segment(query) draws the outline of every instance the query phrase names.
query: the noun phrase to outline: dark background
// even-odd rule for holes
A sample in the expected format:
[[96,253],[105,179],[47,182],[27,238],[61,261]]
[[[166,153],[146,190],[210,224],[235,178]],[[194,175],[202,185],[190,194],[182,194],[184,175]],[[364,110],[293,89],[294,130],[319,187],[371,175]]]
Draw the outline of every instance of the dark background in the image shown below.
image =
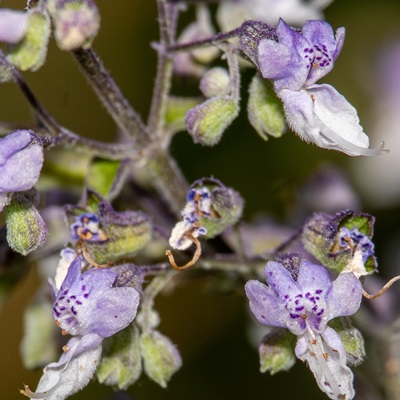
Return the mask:
[[[319,391],[311,373],[299,361],[290,373],[281,373],[272,377],[258,372],[258,356],[255,348],[249,345],[246,332],[250,324],[246,303],[240,293],[218,296],[207,293],[209,280],[205,279],[188,287],[177,288],[171,295],[158,297],[156,305],[163,319],[160,329],[178,345],[185,365],[173,378],[165,391],[144,377],[128,391],[134,399],[255,399],[321,399],[325,396]],[[320,149],[302,142],[291,132],[279,139],[263,142],[248,124],[243,111],[240,117],[228,130],[219,146],[209,149],[193,145],[187,133],[181,133],[174,139],[172,150],[189,181],[212,174],[241,192],[246,201],[245,218],[249,220],[261,212],[269,213],[286,223],[298,187],[320,163],[331,162],[349,170],[360,160],[339,153]],[[366,133],[373,122],[371,111],[376,100],[375,93],[374,72],[378,50],[389,40],[400,39],[400,3],[395,0],[336,0],[325,10],[326,19],[335,28],[345,25],[347,33],[344,49],[333,70],[326,80],[337,88],[357,109]],[[94,43],[95,48],[134,107],[145,117],[148,110],[156,66],[156,56],[149,43],[158,39],[155,1],[125,0],[110,1],[98,0],[102,21],[100,32]],[[73,58],[68,54],[57,49],[52,39],[45,66],[35,73],[26,72],[24,76],[38,97],[59,122],[82,135],[103,140],[111,140],[117,136],[113,123],[79,72]],[[22,315],[24,307],[35,292],[38,279],[33,268],[0,311],[0,397],[6,399],[22,398],[17,391],[25,382],[34,389],[42,371],[25,371],[21,364],[18,348],[22,333]],[[32,120],[30,111],[23,97],[13,84],[5,84],[0,89],[0,120],[28,123]],[[399,205],[377,210],[364,198],[364,211],[378,215],[376,235],[381,247],[377,249],[378,256],[385,253],[386,238],[396,232],[400,220]],[[121,399],[108,387],[92,384],[77,395],[73,399]],[[3,0],[1,7],[23,8],[26,2],[17,0]],[[184,86],[194,87],[188,81],[175,81],[179,91],[186,90]],[[243,97],[251,74],[246,73],[243,82]],[[372,140],[375,148],[386,137],[384,131],[381,138]],[[381,270],[385,275],[385,268],[394,268],[383,261]],[[394,155],[399,151],[387,144]]]

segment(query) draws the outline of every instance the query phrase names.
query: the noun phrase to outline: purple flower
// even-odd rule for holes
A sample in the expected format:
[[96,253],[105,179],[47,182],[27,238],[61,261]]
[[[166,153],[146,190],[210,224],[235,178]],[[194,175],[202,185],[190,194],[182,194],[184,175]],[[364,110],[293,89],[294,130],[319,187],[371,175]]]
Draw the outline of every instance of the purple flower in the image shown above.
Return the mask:
[[137,290],[131,287],[112,287],[118,274],[111,269],[92,269],[82,274],[81,270],[82,256],[78,256],[72,263],[65,279],[56,296],[53,308],[53,316],[58,326],[63,330],[63,334],[69,334],[74,335],[63,348],[64,352],[59,361],[46,366],[42,377],[38,385],[36,393],[31,392],[26,386],[24,394],[29,397],[37,399],[61,400],[76,392],[87,384],[95,371],[101,355],[101,344],[104,338],[109,337],[128,326],[136,316],[140,296]]
[[186,250],[193,242],[186,237],[187,233],[196,238],[207,234],[207,229],[200,225],[200,217],[211,217],[212,212],[211,197],[211,193],[207,187],[196,188],[196,187],[189,190],[186,198],[187,202],[181,213],[183,220],[177,223],[171,233],[171,236],[168,243],[174,248],[178,250]]
[[43,147],[39,137],[33,131],[27,130],[17,130],[0,139],[0,212],[5,205],[9,204],[11,197],[10,193],[24,191],[31,189],[37,183],[43,163]]
[[362,289],[359,280],[351,273],[340,274],[335,281],[331,282],[327,271],[324,267],[316,265],[304,260],[300,265],[296,281],[291,274],[282,264],[270,261],[264,270],[268,286],[254,280],[247,282],[245,289],[250,302],[250,309],[260,323],[270,326],[286,328],[298,337],[295,351],[297,358],[307,362],[314,375],[321,390],[333,399],[351,399],[354,395],[354,390],[352,385],[353,375],[350,369],[346,365],[346,353],[339,335],[326,324],[332,319],[341,316],[348,316],[354,314],[359,308],[362,295]]
[[88,241],[103,241],[106,239],[104,233],[100,228],[100,224],[99,219],[97,215],[93,213],[84,213],[74,218],[76,219],[74,221],[70,227],[70,238],[74,240],[78,240],[84,237]]
[[0,9],[0,41],[12,44],[17,43],[23,38],[26,32],[27,28],[27,23],[28,13],[24,12],[7,9]]
[[359,231],[357,227],[352,228],[351,230],[346,227],[341,227],[338,233],[339,243],[340,247],[345,248],[350,248],[354,251],[359,249],[361,252],[364,265],[370,257],[374,255],[374,245],[372,241],[365,235]]
[[259,41],[257,62],[263,77],[274,81],[274,87],[278,97],[282,100],[287,120],[292,129],[303,139],[314,143],[322,148],[338,150],[352,156],[364,155],[369,156],[383,153],[383,149],[369,149],[369,140],[359,123],[357,112],[351,104],[331,86],[326,84],[320,85],[314,83],[331,71],[343,45],[345,33],[344,28],[339,28],[334,36],[332,28],[328,23],[316,20],[307,21],[301,31],[291,28],[281,19],[276,29],[277,41],[272,38],[265,38]]

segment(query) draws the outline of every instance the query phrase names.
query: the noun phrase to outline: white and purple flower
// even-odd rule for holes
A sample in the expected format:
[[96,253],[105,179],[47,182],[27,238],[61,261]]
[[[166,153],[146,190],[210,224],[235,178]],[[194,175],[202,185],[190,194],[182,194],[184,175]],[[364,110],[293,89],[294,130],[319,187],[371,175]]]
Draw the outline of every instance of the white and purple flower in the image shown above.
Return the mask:
[[111,269],[91,269],[81,274],[82,256],[78,256],[71,264],[66,277],[60,289],[56,294],[53,309],[53,316],[57,324],[63,331],[64,335],[69,334],[73,336],[63,348],[64,352],[59,361],[46,366],[36,392],[31,392],[27,385],[22,393],[33,399],[62,400],[84,387],[90,380],[96,369],[101,357],[101,344],[103,339],[111,336],[128,326],[136,316],[140,298],[139,292],[131,287],[113,287],[117,277],[117,273]]
[[315,83],[332,70],[334,63],[342,49],[345,33],[344,28],[339,28],[335,35],[330,25],[324,21],[312,20],[306,22],[301,31],[289,27],[281,18],[276,29],[277,41],[272,38],[264,38],[259,42],[257,63],[263,77],[273,80],[276,93],[283,103],[287,120],[292,129],[304,140],[315,143],[319,147],[341,151],[352,156],[373,156],[385,152],[382,147],[378,149],[369,149],[369,140],[359,122],[357,111],[346,99],[331,86],[327,84],[319,85]]
[[245,290],[250,302],[250,309],[259,322],[268,326],[287,328],[290,332],[298,337],[295,352],[297,358],[307,362],[314,375],[321,390],[325,392],[331,399],[350,399],[354,398],[353,379],[353,373],[346,364],[346,353],[342,342],[337,332],[327,325],[331,319],[342,316],[348,316],[354,314],[359,308],[362,296],[362,288],[358,279],[351,273],[344,273],[340,275],[332,282],[325,268],[303,260],[300,265],[296,281],[292,276],[290,272],[280,263],[270,261],[265,268],[264,272],[268,286],[254,279],[246,283]]

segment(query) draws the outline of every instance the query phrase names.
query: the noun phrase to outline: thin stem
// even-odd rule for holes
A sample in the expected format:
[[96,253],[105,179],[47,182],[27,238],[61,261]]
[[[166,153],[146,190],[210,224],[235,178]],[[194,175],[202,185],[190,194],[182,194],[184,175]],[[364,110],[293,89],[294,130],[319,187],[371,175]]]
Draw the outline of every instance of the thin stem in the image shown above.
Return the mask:
[[121,130],[130,136],[138,147],[143,148],[148,145],[150,135],[139,116],[126,99],[98,56],[93,49],[77,49],[73,53],[85,76],[100,99],[107,109],[109,113]]
[[374,295],[368,294],[363,288],[362,292],[363,296],[371,300],[377,298],[381,296],[391,287],[393,283],[399,280],[400,280],[400,275],[398,275],[387,282],[379,292]]
[[217,44],[228,40],[237,36],[238,36],[238,28],[233,30],[219,33],[209,38],[204,39],[187,43],[180,43],[168,46],[166,49],[166,52],[171,54],[179,52],[194,50],[198,48],[209,46],[213,46]]
[[178,12],[178,5],[167,4],[165,0],[157,0],[158,10],[158,17],[160,28],[160,43],[161,49],[158,50],[157,72],[155,82],[148,121],[147,125],[150,132],[154,133],[158,137],[162,137],[164,129],[168,98],[170,91],[173,72],[173,60],[172,56],[162,50],[173,43],[177,20]]

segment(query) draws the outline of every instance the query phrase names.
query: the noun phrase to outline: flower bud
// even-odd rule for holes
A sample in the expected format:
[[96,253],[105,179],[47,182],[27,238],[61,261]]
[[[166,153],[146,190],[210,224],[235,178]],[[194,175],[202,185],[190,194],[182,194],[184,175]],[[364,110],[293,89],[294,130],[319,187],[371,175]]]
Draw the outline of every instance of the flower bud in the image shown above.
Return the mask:
[[205,97],[214,97],[227,95],[231,92],[229,72],[225,68],[219,67],[214,67],[207,71],[203,76],[200,81],[200,89]]
[[272,83],[266,79],[262,79],[260,75],[257,73],[252,80],[249,88],[248,113],[248,117],[251,124],[257,132],[264,140],[268,140],[268,135],[275,137],[281,137],[285,130],[285,120],[282,102],[277,97],[273,89]]
[[39,213],[35,207],[31,198],[25,193],[14,193],[11,203],[5,208],[6,214],[7,238],[10,247],[15,251],[23,255],[26,255],[39,247],[47,240],[47,229],[45,224]]
[[27,130],[17,130],[0,139],[0,211],[2,211],[3,207],[9,203],[11,196],[9,193],[25,191],[31,189],[37,181],[43,164],[43,147],[39,137],[33,131]]
[[42,11],[38,8],[34,8],[28,12],[27,30],[23,39],[17,44],[13,46],[10,46],[7,56],[11,63],[24,72],[26,70],[37,71],[44,63],[46,58],[48,43],[51,31],[50,19],[46,11]]
[[350,210],[340,212],[333,216],[323,213],[315,213],[306,223],[303,229],[302,242],[306,249],[324,265],[338,273],[343,271],[352,272],[357,276],[361,276],[367,274],[375,272],[377,266],[377,262],[374,253],[374,245],[371,240],[375,218],[367,214],[355,214]]
[[181,367],[182,363],[181,357],[178,350],[168,338],[157,331],[151,331],[150,333],[142,335],[140,341],[140,348],[143,359],[144,369],[148,377],[160,385],[161,387],[166,388],[168,382],[173,374]]
[[295,363],[296,359],[294,349],[296,342],[296,338],[292,333],[285,329],[279,328],[272,328],[271,332],[264,337],[259,348],[260,364],[260,371],[263,373],[269,371],[271,375],[281,371],[288,371]]
[[239,108],[238,101],[228,96],[224,96],[222,97],[214,97],[198,105],[189,111],[186,116],[186,126],[195,143],[199,143],[208,146],[213,146],[219,142],[223,133],[237,116],[239,112]]
[[103,352],[102,359],[97,371],[97,376],[100,383],[116,387],[121,390],[125,390],[130,386],[135,383],[142,373],[142,366],[140,350],[140,340],[138,328],[131,325],[125,329],[106,339],[103,343]]
[[52,0],[48,6],[53,19],[55,28],[54,33],[56,41],[61,50],[70,51],[80,48],[86,48],[90,47],[93,40],[97,34],[100,27],[100,15],[97,6],[93,0]]
[[13,44],[14,43],[18,43],[24,36],[26,32],[27,28],[27,13],[25,12],[7,9],[0,9],[0,41]]
[[366,353],[365,352],[364,340],[362,335],[359,330],[352,326],[350,319],[345,317],[340,317],[334,319],[329,322],[329,326],[333,328],[339,335],[345,349],[346,353],[346,363],[351,366],[357,366],[363,362]]

